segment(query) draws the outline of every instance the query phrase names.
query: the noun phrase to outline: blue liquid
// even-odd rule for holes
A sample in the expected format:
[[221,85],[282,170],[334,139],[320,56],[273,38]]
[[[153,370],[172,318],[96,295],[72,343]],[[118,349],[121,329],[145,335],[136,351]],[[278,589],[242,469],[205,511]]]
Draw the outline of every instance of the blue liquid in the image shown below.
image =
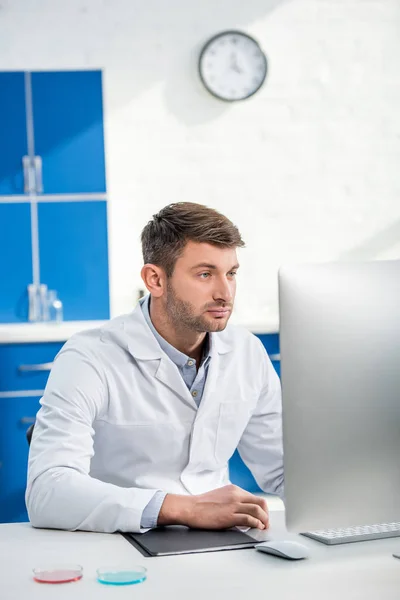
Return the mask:
[[146,580],[146,574],[138,572],[132,571],[126,571],[114,572],[110,571],[105,573],[100,577],[98,577],[98,581],[103,584],[114,585],[127,585],[140,583]]

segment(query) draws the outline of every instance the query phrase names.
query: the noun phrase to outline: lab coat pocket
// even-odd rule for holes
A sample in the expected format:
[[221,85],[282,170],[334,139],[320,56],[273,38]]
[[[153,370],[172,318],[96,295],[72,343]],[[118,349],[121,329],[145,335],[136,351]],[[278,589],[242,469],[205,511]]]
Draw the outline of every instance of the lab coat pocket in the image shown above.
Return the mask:
[[239,402],[226,402],[220,404],[219,413],[214,452],[217,463],[222,466],[226,464],[233,454],[250,419],[252,408],[252,403],[241,401]]

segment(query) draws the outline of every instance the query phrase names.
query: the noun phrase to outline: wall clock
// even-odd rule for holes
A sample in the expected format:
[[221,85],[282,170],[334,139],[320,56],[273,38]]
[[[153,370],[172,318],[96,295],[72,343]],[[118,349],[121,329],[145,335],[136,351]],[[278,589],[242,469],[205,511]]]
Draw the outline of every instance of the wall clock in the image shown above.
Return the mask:
[[232,102],[248,98],[256,93],[265,81],[268,69],[266,56],[257,41],[247,34],[240,31],[231,30],[221,32],[207,41],[202,50],[199,59],[199,72],[201,80],[209,92],[216,97],[223,100]]

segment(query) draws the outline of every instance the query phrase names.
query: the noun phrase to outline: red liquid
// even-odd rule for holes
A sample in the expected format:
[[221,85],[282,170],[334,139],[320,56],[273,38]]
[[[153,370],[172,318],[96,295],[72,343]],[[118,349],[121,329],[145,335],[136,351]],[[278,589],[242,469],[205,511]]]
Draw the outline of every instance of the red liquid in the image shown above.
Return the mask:
[[44,571],[39,575],[34,576],[34,580],[40,583],[46,583],[55,584],[66,583],[80,580],[82,577],[82,573],[76,571],[68,570],[61,570],[57,571]]

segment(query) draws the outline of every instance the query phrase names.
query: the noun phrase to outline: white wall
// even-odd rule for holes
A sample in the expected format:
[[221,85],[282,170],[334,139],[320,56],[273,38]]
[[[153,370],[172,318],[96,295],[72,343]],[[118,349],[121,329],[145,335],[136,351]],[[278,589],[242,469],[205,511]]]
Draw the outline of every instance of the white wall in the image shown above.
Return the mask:
[[[248,322],[263,322],[277,314],[276,270],[285,261],[313,261],[337,259],[400,258],[400,0],[26,0],[3,0],[0,9],[0,70],[103,68],[108,188],[109,194],[111,293],[113,315],[130,310],[140,283],[140,231],[152,214],[169,202],[188,200],[205,203],[226,213],[240,228],[248,246],[242,251],[236,319]],[[230,105],[216,100],[203,89],[197,77],[197,57],[203,43],[217,31],[236,27],[256,36],[269,57],[269,75],[265,87],[251,100]]]

